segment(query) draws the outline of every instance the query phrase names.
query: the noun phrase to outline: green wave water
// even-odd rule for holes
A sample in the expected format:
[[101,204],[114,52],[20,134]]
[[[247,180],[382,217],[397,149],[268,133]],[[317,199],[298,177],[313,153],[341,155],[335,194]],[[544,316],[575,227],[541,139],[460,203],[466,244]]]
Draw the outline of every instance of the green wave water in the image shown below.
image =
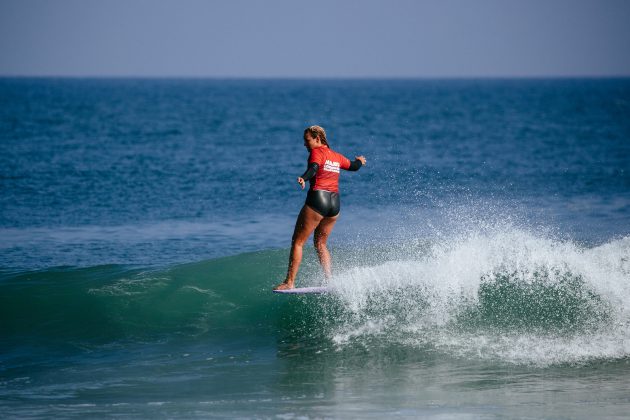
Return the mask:
[[[98,345],[112,342],[191,339],[218,342],[239,337],[275,337],[287,333],[316,337],[336,348],[350,346],[410,344],[462,357],[477,352],[504,362],[542,364],[584,361],[602,358],[626,358],[630,353],[627,343],[616,349],[613,342],[630,338],[629,317],[629,238],[625,238],[592,248],[581,248],[576,244],[537,237],[519,230],[489,234],[472,234],[440,243],[407,244],[406,256],[388,249],[338,250],[337,273],[329,284],[333,292],[326,296],[278,297],[269,291],[283,277],[287,256],[286,250],[263,251],[150,271],[120,266],[101,266],[83,269],[60,268],[13,275],[5,273],[0,283],[1,333],[8,348],[29,342]],[[314,256],[308,254],[299,285],[316,285],[322,282]],[[568,340],[586,341],[598,336],[596,348],[577,344],[575,348],[556,346]],[[550,353],[530,357],[525,348],[545,342]],[[468,335],[491,337],[483,344],[468,341]],[[523,348],[522,335],[531,335],[533,341]],[[601,343],[608,336],[610,347]]]

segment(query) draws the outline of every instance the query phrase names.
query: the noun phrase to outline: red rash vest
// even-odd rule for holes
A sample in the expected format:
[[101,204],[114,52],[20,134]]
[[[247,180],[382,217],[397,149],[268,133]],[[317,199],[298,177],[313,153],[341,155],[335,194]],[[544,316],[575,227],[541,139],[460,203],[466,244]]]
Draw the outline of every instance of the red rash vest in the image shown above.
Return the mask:
[[340,169],[347,170],[350,166],[350,160],[344,156],[332,150],[326,146],[322,146],[312,150],[307,163],[317,163],[319,167],[314,177],[310,181],[310,190],[323,190],[333,192],[339,192],[338,182]]

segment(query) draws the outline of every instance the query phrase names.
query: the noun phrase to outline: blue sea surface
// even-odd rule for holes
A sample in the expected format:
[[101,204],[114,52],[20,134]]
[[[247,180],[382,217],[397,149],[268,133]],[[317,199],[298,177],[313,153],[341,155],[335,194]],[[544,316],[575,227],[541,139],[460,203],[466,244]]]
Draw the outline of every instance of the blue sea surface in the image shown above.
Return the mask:
[[[630,79],[332,80],[104,79],[0,78],[0,414],[4,417],[167,417],[374,416],[445,417],[622,418],[630,406]],[[335,271],[329,296],[274,296],[269,289],[284,278],[293,225],[306,196],[295,180],[307,166],[302,130],[313,123],[325,127],[331,148],[347,156],[366,155],[367,165],[357,172],[341,174],[342,213],[330,240]],[[309,245],[297,284],[318,286],[324,280]]]

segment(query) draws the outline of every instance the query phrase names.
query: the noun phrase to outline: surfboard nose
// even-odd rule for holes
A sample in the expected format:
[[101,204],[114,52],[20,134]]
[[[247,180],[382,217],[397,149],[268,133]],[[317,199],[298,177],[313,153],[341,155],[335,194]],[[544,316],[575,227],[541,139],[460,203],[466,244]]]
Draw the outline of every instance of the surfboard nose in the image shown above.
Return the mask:
[[332,290],[328,287],[306,287],[302,288],[297,288],[282,290],[273,290],[273,293],[286,294],[319,294],[328,293]]

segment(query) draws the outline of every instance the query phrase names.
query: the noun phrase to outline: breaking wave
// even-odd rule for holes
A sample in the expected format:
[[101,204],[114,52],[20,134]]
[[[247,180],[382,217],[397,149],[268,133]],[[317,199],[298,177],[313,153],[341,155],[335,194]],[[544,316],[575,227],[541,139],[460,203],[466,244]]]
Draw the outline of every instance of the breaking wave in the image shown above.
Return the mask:
[[[286,340],[330,348],[333,352],[378,351],[401,347],[413,352],[425,352],[459,358],[496,360],[508,363],[544,365],[621,359],[630,357],[630,236],[592,247],[546,237],[516,228],[486,232],[471,232],[446,238],[412,241],[394,248],[384,244],[359,251],[335,249],[336,274],[330,282],[332,293],[322,296],[277,296],[269,289],[281,279],[286,268],[287,250],[262,251],[153,271],[117,266],[101,266],[84,269],[60,268],[34,272],[1,274],[0,284],[1,332],[8,349],[29,343],[64,342],[81,346],[129,341],[189,339],[204,343],[258,337],[268,346],[269,339]],[[322,282],[313,253],[308,251],[300,279],[301,287]]]

